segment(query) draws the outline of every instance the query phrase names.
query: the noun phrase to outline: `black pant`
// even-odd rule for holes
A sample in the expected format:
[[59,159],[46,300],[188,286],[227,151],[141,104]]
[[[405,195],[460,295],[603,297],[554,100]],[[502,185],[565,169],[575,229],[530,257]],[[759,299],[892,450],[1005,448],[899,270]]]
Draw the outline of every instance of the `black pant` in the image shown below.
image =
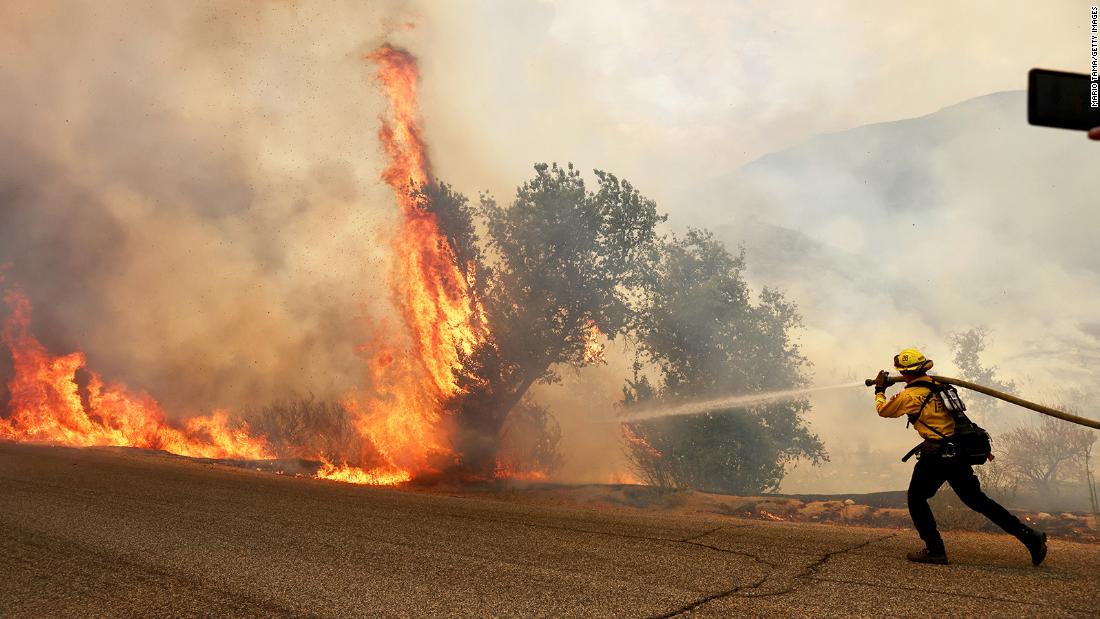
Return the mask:
[[963,503],[971,509],[984,515],[1006,532],[1022,540],[1032,531],[1017,518],[982,492],[979,481],[970,465],[962,462],[956,457],[944,458],[937,454],[925,454],[917,461],[907,495],[909,511],[916,530],[931,552],[944,553],[944,546],[928,501],[946,481]]

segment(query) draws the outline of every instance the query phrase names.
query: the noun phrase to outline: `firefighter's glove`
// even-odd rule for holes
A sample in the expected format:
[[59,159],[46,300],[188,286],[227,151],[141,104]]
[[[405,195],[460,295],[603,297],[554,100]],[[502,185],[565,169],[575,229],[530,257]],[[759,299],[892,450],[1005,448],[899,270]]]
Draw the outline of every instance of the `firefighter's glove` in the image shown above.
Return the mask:
[[877,375],[874,382],[874,390],[876,394],[881,393],[885,393],[888,383],[889,372],[885,370],[881,370]]

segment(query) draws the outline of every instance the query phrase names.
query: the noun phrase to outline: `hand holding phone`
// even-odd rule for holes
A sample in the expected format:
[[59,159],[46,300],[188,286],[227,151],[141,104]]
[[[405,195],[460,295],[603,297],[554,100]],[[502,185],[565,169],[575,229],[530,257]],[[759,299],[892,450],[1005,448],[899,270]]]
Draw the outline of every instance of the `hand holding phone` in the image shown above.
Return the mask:
[[1037,69],[1032,69],[1029,73],[1028,102],[1028,122],[1033,125],[1089,131],[1089,138],[1100,140],[1100,103],[1098,99],[1100,83],[1093,82],[1090,75]]

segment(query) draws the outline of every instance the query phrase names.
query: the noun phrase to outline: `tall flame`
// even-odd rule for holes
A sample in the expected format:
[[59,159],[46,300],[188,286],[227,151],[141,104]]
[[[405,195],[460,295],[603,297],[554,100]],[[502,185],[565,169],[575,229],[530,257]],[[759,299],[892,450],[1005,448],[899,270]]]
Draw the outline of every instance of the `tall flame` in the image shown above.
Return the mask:
[[357,472],[343,465],[322,476],[346,481],[407,478],[433,470],[456,457],[450,443],[451,430],[443,413],[443,403],[459,390],[453,371],[460,365],[459,350],[469,353],[480,339],[476,321],[476,302],[469,294],[466,276],[440,227],[436,216],[419,205],[413,191],[432,180],[431,168],[420,125],[417,103],[418,66],[415,57],[406,51],[386,44],[367,57],[377,65],[377,79],[384,88],[391,112],[379,130],[379,137],[390,163],[381,176],[393,190],[402,216],[400,233],[394,236],[393,248],[396,261],[391,274],[391,290],[410,339],[410,348],[405,352],[390,341],[369,363],[374,392],[363,398],[351,397],[347,403],[357,416],[359,430],[371,440],[384,464],[375,469]]
[[[389,102],[389,117],[383,121],[378,135],[390,163],[381,176],[394,192],[401,214],[401,229],[392,240],[395,260],[391,276],[391,291],[408,335],[407,346],[381,330],[372,335],[374,356],[368,361],[370,392],[348,395],[344,405],[353,415],[370,464],[324,461],[316,477],[356,483],[397,484],[439,469],[457,458],[451,443],[452,429],[443,404],[460,390],[453,371],[460,366],[460,351],[470,353],[483,336],[477,318],[481,310],[469,291],[467,265],[460,265],[435,215],[418,203],[414,191],[433,180],[426,147],[422,137],[417,106],[418,67],[414,56],[387,43],[367,57],[377,65],[377,76]],[[5,297],[11,311],[1,334],[14,359],[10,416],[0,418],[0,438],[48,442],[75,446],[108,445],[154,448],[189,456],[255,459],[273,457],[266,439],[249,435],[247,425],[231,425],[229,415],[223,411],[182,421],[181,427],[172,426],[156,401],[146,394],[132,394],[120,385],[109,385],[87,369],[83,353],[53,356],[29,333],[30,301],[19,292],[10,291]],[[90,376],[83,391],[76,378],[81,370]],[[592,329],[592,354],[598,354],[598,330]]]
[[382,176],[393,189],[404,218],[402,233],[394,238],[394,250],[398,260],[393,279],[394,295],[401,307],[417,357],[431,376],[439,393],[444,396],[452,395],[457,389],[452,371],[458,364],[458,347],[469,353],[479,338],[474,323],[474,303],[468,293],[466,278],[440,229],[435,215],[419,207],[410,190],[432,181],[426,146],[421,136],[417,106],[418,67],[415,57],[404,50],[385,45],[368,57],[378,64],[378,79],[383,84],[390,104],[392,121],[383,123],[378,135],[391,162]]
[[[250,436],[246,425],[231,427],[227,413],[218,411],[208,416],[191,418],[184,421],[182,429],[171,426],[155,400],[144,394],[133,395],[118,385],[106,385],[98,375],[86,369],[86,359],[80,351],[60,356],[51,355],[29,332],[31,304],[23,294],[11,289],[4,296],[11,313],[5,321],[0,337],[11,353],[14,371],[9,383],[11,415],[0,419],[0,438],[23,441],[37,441],[72,446],[128,446],[163,450],[191,457],[258,459],[273,457],[265,439]],[[88,372],[89,378],[82,396],[76,374],[82,370]]]

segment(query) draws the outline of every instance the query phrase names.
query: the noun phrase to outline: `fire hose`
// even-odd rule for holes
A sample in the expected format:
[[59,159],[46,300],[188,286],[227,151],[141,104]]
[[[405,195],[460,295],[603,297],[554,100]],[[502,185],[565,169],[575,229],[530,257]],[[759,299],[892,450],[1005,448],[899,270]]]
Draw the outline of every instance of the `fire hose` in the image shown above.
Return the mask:
[[[988,387],[960,379],[936,375],[929,375],[936,381],[968,389],[1050,416],[1091,428],[1100,429],[1100,421],[1075,415],[1022,399]],[[900,376],[888,376],[886,385],[892,385],[900,382],[904,382],[904,378]],[[872,387],[875,383],[875,379],[866,379],[865,384]]]

